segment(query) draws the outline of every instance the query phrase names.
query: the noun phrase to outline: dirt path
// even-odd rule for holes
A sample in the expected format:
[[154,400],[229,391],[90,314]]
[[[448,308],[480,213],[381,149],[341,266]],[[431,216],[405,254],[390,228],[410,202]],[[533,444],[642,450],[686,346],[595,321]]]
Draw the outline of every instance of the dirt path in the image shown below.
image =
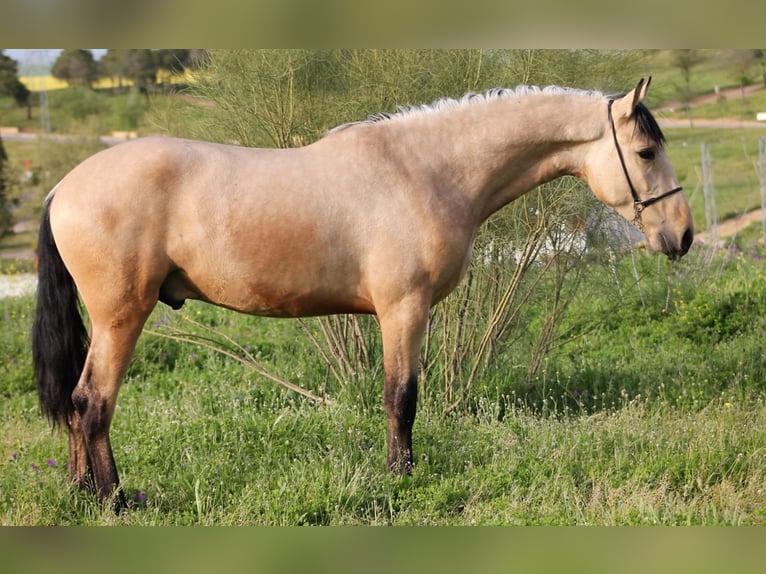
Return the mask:
[[[719,98],[724,97],[728,100],[737,99],[741,99],[742,95],[742,88],[739,87],[723,88],[716,92],[701,95],[694,98],[688,105],[695,106],[715,103]],[[685,104],[680,101],[672,101],[666,103],[655,112],[672,111],[677,108],[683,107]],[[745,96],[749,96],[765,88],[762,82],[757,83],[748,85],[744,89]]]
[[[698,128],[710,127],[715,128],[760,128],[766,130],[766,122],[762,121],[750,120],[744,120],[733,118],[721,118],[709,119],[692,117],[693,127]],[[693,99],[689,104],[692,108],[701,105],[715,103],[719,98],[724,97],[728,100],[741,99],[743,90],[739,87],[721,89],[716,93],[704,94]],[[665,118],[657,117],[658,121],[662,127],[675,128],[691,128],[689,118]],[[657,108],[654,112],[659,115],[663,112],[673,112],[686,105],[679,101],[672,101],[664,104],[661,108]],[[745,97],[765,89],[763,82],[755,83],[744,87]]]
[[714,119],[692,118],[692,127],[688,119],[656,118],[662,128],[721,128],[726,129],[747,128],[762,129],[766,135],[766,122],[753,120],[741,120],[730,118],[718,118]]
[[[762,221],[765,215],[763,209],[758,209],[740,215],[729,218],[718,223],[717,235],[719,239],[723,239],[732,237],[738,234],[744,228],[754,223]],[[706,230],[695,234],[695,240],[705,243],[711,240],[714,235],[713,230]]]

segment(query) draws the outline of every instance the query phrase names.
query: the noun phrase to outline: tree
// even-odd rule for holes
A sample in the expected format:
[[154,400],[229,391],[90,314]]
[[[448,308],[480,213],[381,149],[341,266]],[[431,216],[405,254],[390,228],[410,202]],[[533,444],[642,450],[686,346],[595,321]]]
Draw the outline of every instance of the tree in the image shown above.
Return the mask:
[[685,84],[680,89],[681,100],[685,105],[687,110],[690,126],[693,125],[691,114],[691,109],[690,104],[694,96],[691,86],[691,76],[692,68],[703,60],[703,58],[699,51],[694,49],[683,49],[674,51],[674,62],[681,72]]
[[204,62],[207,52],[200,49],[161,49],[157,50],[117,49],[109,49],[100,60],[101,75],[115,79],[119,87],[123,86],[123,79],[130,79],[141,87],[157,82],[158,72],[162,70],[170,74],[177,74],[182,72],[186,69],[196,69]]
[[7,194],[8,187],[7,166],[7,156],[1,137],[0,140],[0,237],[4,236],[12,226],[12,216],[10,212]]
[[754,60],[760,64],[763,84],[766,88],[766,50],[760,49],[753,49],[753,56]]
[[731,65],[733,75],[740,87],[741,98],[744,102],[745,96],[745,88],[752,80],[749,73],[751,66],[755,63],[756,57],[755,51],[751,50],[733,50],[728,58]]
[[126,76],[128,54],[128,50],[124,49],[108,49],[99,61],[100,73],[103,77],[108,77],[117,80],[118,87],[122,89],[123,81]]
[[17,62],[4,54],[0,49],[0,96],[11,96],[18,106],[26,106],[27,110],[27,118],[31,120],[31,107],[30,92],[26,86],[17,77],[18,71]]
[[175,75],[183,73],[186,69],[195,69],[200,67],[205,60],[207,51],[200,49],[161,49],[155,51],[155,60],[158,72],[163,71],[170,75]]
[[155,84],[158,67],[155,52],[149,49],[131,49],[127,51],[124,69],[125,77],[131,79],[142,91],[146,90],[146,86]]
[[98,65],[93,56],[91,50],[75,49],[62,50],[62,52],[54,63],[51,74],[57,78],[65,81],[71,86],[85,86],[90,87],[98,77]]
[[12,91],[12,87],[15,81],[17,81],[18,69],[17,62],[13,59],[3,53],[3,50],[0,50],[0,94],[6,95],[10,95]]

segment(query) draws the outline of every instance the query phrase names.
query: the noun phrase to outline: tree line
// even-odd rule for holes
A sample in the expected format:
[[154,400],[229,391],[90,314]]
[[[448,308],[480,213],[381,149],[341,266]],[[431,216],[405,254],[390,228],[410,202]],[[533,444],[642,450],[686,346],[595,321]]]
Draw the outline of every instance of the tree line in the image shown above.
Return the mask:
[[157,84],[160,72],[171,74],[181,73],[186,69],[199,67],[204,62],[206,51],[198,49],[109,49],[100,60],[96,60],[91,50],[82,49],[67,49],[62,51],[54,63],[51,72],[53,76],[66,82],[71,86],[91,86],[100,78],[111,78],[121,87],[126,80],[144,90]]

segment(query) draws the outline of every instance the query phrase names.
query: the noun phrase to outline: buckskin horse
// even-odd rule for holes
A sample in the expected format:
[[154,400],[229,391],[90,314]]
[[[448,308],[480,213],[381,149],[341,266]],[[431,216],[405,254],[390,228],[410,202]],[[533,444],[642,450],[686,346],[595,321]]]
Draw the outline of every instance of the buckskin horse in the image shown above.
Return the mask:
[[[429,310],[457,286],[468,266],[477,228],[494,212],[540,184],[568,174],[585,180],[596,197],[646,233],[648,247],[675,259],[687,253],[694,237],[691,210],[664,150],[664,136],[644,101],[651,78],[622,97],[562,87],[499,89],[407,108],[337,127],[310,145],[293,149],[258,149],[162,137],[137,139],[97,153],[70,171],[45,199],[39,238],[39,283],[33,333],[33,356],[41,408],[54,427],[64,423],[68,430],[71,480],[119,508],[124,505],[109,434],[119,388],[145,322],[159,300],[178,310],[187,298],[200,300],[247,314],[274,317],[299,317],[341,313],[377,314],[383,337],[384,403],[388,420],[387,465],[394,472],[409,472],[413,464],[412,431],[416,413],[418,356]],[[91,321],[89,334],[79,313],[78,293]]]

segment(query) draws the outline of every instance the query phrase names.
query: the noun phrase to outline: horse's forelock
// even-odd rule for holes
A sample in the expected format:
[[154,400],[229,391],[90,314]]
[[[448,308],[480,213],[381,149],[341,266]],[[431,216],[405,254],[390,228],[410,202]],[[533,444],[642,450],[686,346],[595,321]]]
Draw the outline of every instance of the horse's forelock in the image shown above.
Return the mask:
[[662,148],[666,142],[665,137],[657,121],[647,107],[640,101],[634,109],[633,116],[636,123],[635,128],[639,133],[648,138]]

